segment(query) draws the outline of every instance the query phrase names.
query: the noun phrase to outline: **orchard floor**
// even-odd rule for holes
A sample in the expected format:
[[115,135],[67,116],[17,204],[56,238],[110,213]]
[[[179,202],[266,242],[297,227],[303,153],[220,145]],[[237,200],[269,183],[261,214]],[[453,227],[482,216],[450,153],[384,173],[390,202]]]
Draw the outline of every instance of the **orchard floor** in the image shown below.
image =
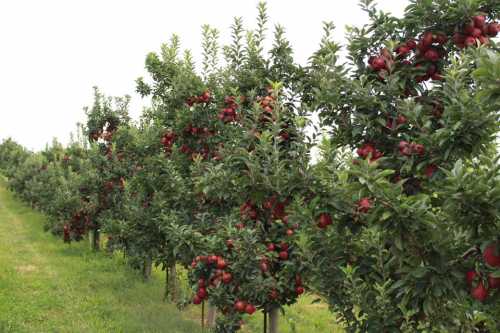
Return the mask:
[[[143,282],[138,273],[128,267],[121,256],[110,256],[90,251],[87,242],[65,244],[59,239],[43,231],[44,216],[21,203],[5,188],[5,182],[0,179],[0,333],[15,333],[34,332],[38,333],[89,332],[93,333],[108,332],[163,332],[168,333],[187,332],[194,333],[201,332],[199,323],[200,307],[191,306],[180,312],[174,304],[162,302],[163,278],[160,271],[155,271],[150,282]],[[343,332],[334,323],[334,318],[323,303],[312,304],[313,296],[300,297],[298,304],[286,309],[286,316],[281,318],[280,333]],[[254,314],[245,325],[244,332],[262,332],[262,314]]]

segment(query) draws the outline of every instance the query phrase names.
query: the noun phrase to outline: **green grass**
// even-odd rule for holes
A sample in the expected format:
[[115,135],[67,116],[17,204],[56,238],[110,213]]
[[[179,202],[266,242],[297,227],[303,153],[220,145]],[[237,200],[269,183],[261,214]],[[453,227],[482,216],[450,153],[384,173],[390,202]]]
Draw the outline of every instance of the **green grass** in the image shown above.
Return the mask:
[[[43,232],[44,215],[34,211],[17,200],[5,188],[4,182],[0,178],[0,332],[18,333],[29,332],[43,333],[84,332],[163,332],[167,333],[186,332],[194,333],[202,331],[199,326],[200,307],[191,306],[181,312],[172,304],[162,302],[163,275],[156,270],[151,281],[145,283],[137,272],[129,268],[119,254],[111,257],[101,253],[95,253],[90,250],[87,242],[73,243],[69,246],[51,234]],[[286,316],[281,318],[280,333],[303,332],[342,332],[333,322],[334,318],[324,304],[311,304],[312,296],[300,297],[299,303],[286,309]],[[246,319],[245,332],[262,332],[262,314],[256,314]]]
[[94,253],[88,250],[88,243],[84,242],[68,246],[53,236],[42,231],[44,216],[31,210],[17,201],[0,185],[0,332],[171,332],[199,332],[199,325],[185,316],[172,305],[161,301],[162,282],[159,278],[145,284],[136,272],[128,268],[118,256],[111,258],[99,253]]

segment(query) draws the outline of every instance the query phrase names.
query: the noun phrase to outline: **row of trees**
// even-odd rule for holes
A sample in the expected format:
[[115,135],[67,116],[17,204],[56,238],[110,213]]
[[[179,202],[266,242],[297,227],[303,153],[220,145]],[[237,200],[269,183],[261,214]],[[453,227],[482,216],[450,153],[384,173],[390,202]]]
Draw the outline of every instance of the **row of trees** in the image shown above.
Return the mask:
[[[223,47],[223,62],[219,57],[218,31],[207,26],[203,27],[203,59],[201,75],[195,69],[190,52],[180,52],[179,39],[175,36],[156,53],[148,54],[145,65],[150,78],[137,80],[137,91],[152,101],[137,123],[128,118],[128,98],[106,98],[98,90],[78,140],[66,147],[56,144],[39,153],[30,153],[9,139],[0,146],[0,165],[17,195],[53,217],[47,227],[68,242],[90,236],[97,250],[101,233],[106,234],[108,250],[122,250],[147,279],[154,263],[166,270],[166,296],[179,302],[176,285],[176,264],[188,268],[195,304],[206,302],[218,310],[215,332],[237,332],[242,319],[258,310],[269,316],[269,332],[277,332],[277,312],[308,290],[324,297],[349,332],[498,332],[500,306],[500,170],[495,139],[500,127],[500,58],[494,38],[500,30],[497,21],[500,4],[495,0],[411,1],[402,19],[378,11],[370,0],[362,0],[361,6],[371,20],[366,26],[348,28],[347,63],[342,63],[341,47],[332,40],[333,23],[326,23],[320,46],[305,67],[297,64],[283,28],[276,25],[271,50],[264,52],[267,18],[264,4],[260,4],[256,30],[246,31],[238,18],[231,27],[232,43]],[[320,144],[320,156],[314,164],[310,155],[318,133],[326,133]]]

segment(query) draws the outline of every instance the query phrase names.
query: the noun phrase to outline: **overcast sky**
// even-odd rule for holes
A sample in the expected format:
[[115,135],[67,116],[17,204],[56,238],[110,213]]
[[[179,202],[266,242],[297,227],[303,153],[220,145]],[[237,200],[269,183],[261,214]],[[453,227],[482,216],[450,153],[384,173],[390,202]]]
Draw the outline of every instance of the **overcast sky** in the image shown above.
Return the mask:
[[[196,59],[200,57],[201,25],[207,23],[221,32],[221,44],[229,42],[229,28],[235,15],[243,18],[247,29],[255,28],[256,0],[169,1],[145,0],[58,0],[0,0],[0,141],[9,136],[29,148],[37,150],[42,148],[55,137],[63,143],[67,143],[76,123],[84,120],[83,106],[92,104],[92,86],[98,86],[106,95],[117,96],[127,94],[132,96],[131,115],[137,117],[145,103],[134,91],[136,78],[145,75],[144,62],[147,53],[158,49],[174,32],[180,36],[183,48],[191,49]],[[283,25],[294,48],[296,59],[304,65],[309,55],[316,50],[322,33],[322,21],[333,21],[337,27],[335,39],[340,42],[344,42],[344,27],[348,24],[362,25],[368,18],[359,8],[357,0],[334,1],[320,0],[294,1],[268,0],[269,29],[278,23]],[[378,0],[379,7],[398,16],[402,14],[408,0]]]

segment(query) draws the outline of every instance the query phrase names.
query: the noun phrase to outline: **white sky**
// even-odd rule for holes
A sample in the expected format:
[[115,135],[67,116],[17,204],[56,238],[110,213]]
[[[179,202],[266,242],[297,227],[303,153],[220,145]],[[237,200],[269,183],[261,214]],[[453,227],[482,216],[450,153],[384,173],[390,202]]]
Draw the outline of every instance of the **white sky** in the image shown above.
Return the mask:
[[[132,96],[131,115],[136,118],[145,102],[135,92],[135,78],[145,75],[144,62],[147,53],[158,49],[174,32],[180,36],[183,47],[192,50],[196,60],[200,58],[201,24],[208,24],[221,31],[221,43],[229,43],[229,28],[235,15],[243,17],[246,28],[253,29],[255,25],[257,0],[219,0],[203,1],[185,0],[179,1],[133,0],[0,0],[0,140],[11,137],[30,149],[41,149],[55,137],[63,143],[67,143],[76,123],[84,120],[83,106],[92,104],[92,86],[97,85],[106,95],[117,96],[127,94]],[[322,33],[322,21],[333,21],[337,27],[335,40],[343,42],[345,24],[360,25],[368,19],[359,8],[357,0],[313,0],[303,1],[267,0],[270,18],[268,36],[272,35],[272,28],[276,22],[284,26],[298,61],[304,65],[309,55],[317,49]],[[379,7],[398,16],[402,14],[408,0],[378,0]]]

